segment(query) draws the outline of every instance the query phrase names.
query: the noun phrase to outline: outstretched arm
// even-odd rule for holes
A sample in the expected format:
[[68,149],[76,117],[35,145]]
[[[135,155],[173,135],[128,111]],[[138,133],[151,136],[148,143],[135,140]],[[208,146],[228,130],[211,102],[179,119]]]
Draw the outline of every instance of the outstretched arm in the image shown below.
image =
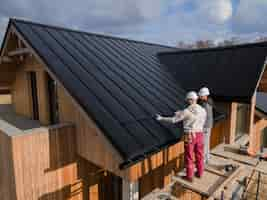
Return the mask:
[[173,117],[164,117],[158,114],[156,115],[156,119],[159,121],[163,122],[174,123],[172,124],[177,123],[183,120],[184,118],[184,116],[183,111],[178,111],[178,113],[177,111]]

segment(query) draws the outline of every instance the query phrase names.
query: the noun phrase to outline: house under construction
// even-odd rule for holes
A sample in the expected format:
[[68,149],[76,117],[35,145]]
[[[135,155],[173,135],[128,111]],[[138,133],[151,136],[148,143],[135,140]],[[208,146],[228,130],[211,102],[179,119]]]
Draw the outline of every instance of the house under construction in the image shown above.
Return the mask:
[[[187,200],[196,199],[265,199],[267,163],[264,152],[267,147],[267,73],[266,69],[267,42],[198,50],[185,50],[159,45],[78,31],[15,19],[10,19],[0,53],[0,199],[15,200],[131,200],[182,199]],[[183,142],[181,138],[183,131],[180,124],[174,125],[159,123],[153,116],[157,113],[169,115],[184,107],[184,97],[187,90],[197,90],[203,86],[209,87],[216,105],[214,110],[216,122],[212,131],[211,141],[212,155],[211,164],[207,165],[203,177],[190,184],[179,177],[183,172]]]

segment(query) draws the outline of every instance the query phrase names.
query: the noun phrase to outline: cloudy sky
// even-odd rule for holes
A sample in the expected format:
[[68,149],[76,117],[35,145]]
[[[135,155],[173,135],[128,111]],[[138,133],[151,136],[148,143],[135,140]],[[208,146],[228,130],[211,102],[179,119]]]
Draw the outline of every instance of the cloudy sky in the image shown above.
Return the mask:
[[220,40],[229,38],[235,36],[246,38],[256,37],[260,35],[267,35],[267,20],[266,16],[267,10],[267,0],[74,0],[0,0],[0,42],[4,32],[9,17],[17,17],[45,23],[69,27],[88,31],[108,34],[163,44],[174,45],[179,41],[192,42],[201,39],[207,39]]

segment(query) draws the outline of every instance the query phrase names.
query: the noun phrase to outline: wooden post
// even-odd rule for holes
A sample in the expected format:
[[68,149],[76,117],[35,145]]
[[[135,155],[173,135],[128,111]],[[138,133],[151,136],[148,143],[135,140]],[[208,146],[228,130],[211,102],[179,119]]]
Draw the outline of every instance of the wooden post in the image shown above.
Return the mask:
[[252,152],[257,153],[254,151],[256,151],[255,147],[257,146],[257,141],[254,140],[256,140],[255,135],[255,128],[254,123],[255,111],[256,99],[256,95],[254,94],[251,101],[250,107],[250,111],[249,126],[249,152]]
[[122,189],[123,193],[123,200],[138,200],[139,198],[139,183],[138,181],[134,182],[128,182],[127,180],[123,180],[123,191]]
[[237,110],[237,105],[239,105],[235,102],[232,102],[229,107],[230,107],[229,110],[229,132],[230,133],[226,134],[226,141],[224,141],[228,144],[230,144],[234,143],[235,139],[236,129]]

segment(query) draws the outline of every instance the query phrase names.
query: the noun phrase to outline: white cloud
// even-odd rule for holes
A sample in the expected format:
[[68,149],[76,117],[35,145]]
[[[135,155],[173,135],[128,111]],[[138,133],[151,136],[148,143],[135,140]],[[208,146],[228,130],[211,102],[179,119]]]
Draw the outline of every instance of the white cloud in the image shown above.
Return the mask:
[[[17,16],[35,21],[80,29],[92,32],[99,32],[107,34],[119,35],[148,41],[175,45],[179,40],[192,41],[202,39],[209,39],[228,38],[232,36],[241,35],[245,33],[267,32],[267,20],[264,19],[267,12],[267,0],[240,0],[239,5],[234,4],[235,0],[88,0],[81,0],[77,1],[69,0],[9,0],[0,6],[0,41],[4,31],[7,17]],[[234,12],[233,5],[237,7]],[[6,19],[2,19],[4,15]]]
[[162,12],[164,8],[164,4],[166,4],[167,3],[162,0],[135,0],[135,1],[137,4],[139,10],[143,17],[145,17],[147,19],[152,19],[156,17],[156,18],[161,16]]
[[4,17],[0,17],[0,45],[2,42],[2,38],[3,40],[4,35],[8,22],[8,18]]
[[233,27],[232,25],[233,30],[239,33],[244,33],[263,32],[267,32],[267,22],[266,18],[267,8],[267,1],[265,0],[241,0],[237,8],[236,14],[234,15],[233,22]]
[[233,6],[231,0],[196,0],[197,10],[199,17],[205,17],[203,18],[209,21],[207,22],[218,24],[222,24],[226,22],[232,17],[233,11]]
[[[43,0],[39,1],[33,0],[9,0],[0,6],[0,21],[2,16],[11,17],[17,17],[31,20],[43,23],[58,25],[95,32],[118,34],[122,34],[126,32],[131,32],[135,29],[140,32],[143,26],[151,21],[154,21],[161,17],[164,10],[168,7],[169,3],[164,0],[88,0],[81,0],[77,1],[67,0]],[[4,32],[1,29],[0,32]]]

